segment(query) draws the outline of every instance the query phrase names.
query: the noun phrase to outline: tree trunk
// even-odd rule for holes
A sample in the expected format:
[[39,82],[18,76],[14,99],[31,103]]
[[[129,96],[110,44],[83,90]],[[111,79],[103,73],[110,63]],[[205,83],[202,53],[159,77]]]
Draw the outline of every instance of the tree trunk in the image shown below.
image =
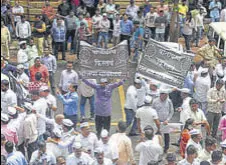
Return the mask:
[[179,21],[178,10],[178,6],[179,0],[174,0],[173,12],[171,17],[170,28],[170,42],[174,42],[178,43],[179,33],[180,26],[179,25]]

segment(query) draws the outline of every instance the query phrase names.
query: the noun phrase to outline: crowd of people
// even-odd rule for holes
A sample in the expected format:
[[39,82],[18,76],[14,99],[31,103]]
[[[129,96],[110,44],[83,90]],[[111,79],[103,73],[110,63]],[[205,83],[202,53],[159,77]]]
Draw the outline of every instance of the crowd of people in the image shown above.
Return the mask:
[[[192,64],[184,81],[184,88],[182,89],[168,87],[153,80],[148,80],[137,74],[126,91],[124,110],[126,121],[118,121],[116,134],[111,127],[112,111],[112,92],[118,87],[124,84],[127,80],[111,81],[105,78],[99,80],[91,79],[85,79],[73,69],[75,63],[67,61],[66,68],[61,72],[59,84],[55,84],[58,56],[58,52],[62,51],[62,59],[66,61],[66,53],[70,43],[70,52],[79,58],[79,41],[85,41],[95,46],[105,49],[113,45],[117,45],[120,41],[127,40],[129,44],[130,62],[136,61],[138,51],[143,49],[149,38],[159,41],[169,41],[170,23],[173,11],[172,4],[166,4],[163,0],[156,8],[147,0],[143,6],[137,7],[134,0],[130,0],[130,4],[126,9],[125,13],[121,15],[120,6],[112,0],[105,1],[81,0],[68,1],[64,0],[58,7],[57,12],[47,0],[42,9],[42,14],[35,16],[35,21],[31,22],[27,20],[22,6],[16,1],[13,8],[8,0],[3,0],[1,7],[1,140],[1,165],[64,165],[129,165],[160,165],[164,164],[171,165],[177,164],[182,165],[217,165],[226,164],[226,79],[226,58],[221,56],[220,51],[216,46],[216,39],[210,38],[205,46],[198,49],[197,53],[204,60],[198,65]],[[193,6],[186,1],[182,0],[177,9],[178,15],[175,25],[179,26],[180,35],[185,37],[186,51],[190,50],[192,41],[198,48],[203,35],[204,25],[203,21],[205,17],[210,16],[212,22],[226,22],[226,6],[225,1],[214,0],[209,3],[206,10],[201,1]],[[177,143],[179,154],[169,152],[172,140],[170,140],[172,118],[179,113],[181,132]],[[16,56],[16,67],[10,63],[12,57],[10,47],[13,39],[19,42],[19,49]],[[89,100],[90,116],[87,116],[86,100]],[[132,136],[140,136],[139,142],[132,141]],[[90,122],[94,122],[95,131],[91,129]],[[139,154],[138,161],[135,157],[135,152]],[[59,108],[59,104],[63,104],[63,109]]]
[[[2,34],[1,41],[1,47],[5,58],[9,58],[9,45],[12,37],[16,38],[20,41],[26,41],[30,47],[27,51],[27,56],[42,56],[45,50],[51,51],[58,60],[58,51],[62,50],[62,59],[65,60],[65,52],[69,49],[68,42],[71,43],[70,50],[71,54],[78,54],[79,48],[79,41],[83,40],[88,42],[93,45],[103,48],[108,48],[109,43],[115,45],[124,40],[128,40],[129,44],[129,49],[131,53],[131,61],[136,61],[137,51],[142,49],[144,44],[146,44],[149,38],[159,41],[169,41],[169,36],[171,20],[174,11],[172,3],[166,3],[162,0],[159,5],[155,7],[147,0],[144,5],[139,7],[135,5],[135,1],[131,0],[129,5],[126,9],[125,13],[121,15],[120,9],[120,5],[116,4],[111,0],[106,3],[101,0],[96,5],[95,1],[81,1],[79,6],[63,0],[56,11],[51,5],[49,1],[46,1],[42,9],[42,14],[35,16],[35,22],[29,22],[24,14],[24,8],[16,1],[14,7],[11,7],[9,1],[3,0],[1,7],[1,30]],[[182,0],[181,4],[178,5],[177,13],[177,18],[175,18],[175,26],[179,28],[179,35],[184,37],[186,45],[186,50],[190,52],[191,46],[199,47],[205,27],[203,21],[208,14],[213,22],[226,21],[226,11],[224,1],[214,0],[210,3],[207,10],[201,3],[197,3],[193,8],[186,0]]]

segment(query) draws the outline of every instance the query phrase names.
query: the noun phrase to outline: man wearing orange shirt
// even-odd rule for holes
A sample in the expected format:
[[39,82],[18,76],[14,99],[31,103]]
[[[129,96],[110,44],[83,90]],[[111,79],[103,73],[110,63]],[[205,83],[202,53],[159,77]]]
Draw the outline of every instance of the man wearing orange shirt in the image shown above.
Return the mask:
[[42,14],[48,15],[47,16],[49,19],[50,20],[52,21],[55,17],[56,12],[55,11],[53,7],[49,5],[51,4],[49,3],[51,2],[47,1],[45,2],[45,6],[42,7]]
[[30,74],[32,83],[34,80],[35,82],[35,75],[38,71],[39,72],[42,74],[42,82],[47,83],[48,83],[49,79],[49,74],[48,70],[46,66],[42,64],[41,63],[40,57],[36,57],[34,61],[35,64],[30,68]]

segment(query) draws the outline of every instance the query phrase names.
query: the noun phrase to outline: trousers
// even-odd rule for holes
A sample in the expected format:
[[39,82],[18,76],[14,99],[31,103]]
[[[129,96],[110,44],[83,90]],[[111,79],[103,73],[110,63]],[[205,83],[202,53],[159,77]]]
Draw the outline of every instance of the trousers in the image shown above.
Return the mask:
[[112,116],[100,116],[96,115],[95,120],[96,129],[98,138],[99,138],[102,130],[102,128],[107,130],[108,132],[110,131],[111,117]]
[[43,50],[44,41],[44,37],[40,38],[35,37],[34,40],[34,42],[37,47],[38,51],[38,55],[41,56],[42,56],[44,51]]

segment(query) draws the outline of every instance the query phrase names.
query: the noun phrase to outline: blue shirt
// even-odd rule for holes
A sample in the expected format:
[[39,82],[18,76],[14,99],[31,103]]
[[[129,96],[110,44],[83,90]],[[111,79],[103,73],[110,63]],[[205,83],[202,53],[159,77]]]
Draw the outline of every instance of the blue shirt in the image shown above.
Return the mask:
[[126,21],[123,20],[120,22],[121,34],[126,35],[131,35],[133,30],[133,24],[131,20],[128,20]]
[[65,42],[66,34],[66,30],[65,26],[54,26],[52,29],[52,35],[55,42]]
[[78,96],[77,92],[73,92],[73,93],[70,92],[64,95],[65,96],[61,95],[58,95],[58,97],[62,102],[64,106],[64,113],[69,116],[74,115],[78,114],[77,113],[78,101]]
[[140,35],[141,36],[143,37],[144,33],[144,29],[141,27],[137,27],[139,28],[136,28],[134,33],[133,34],[133,40],[135,40],[135,41],[139,39]]
[[[217,2],[214,1],[210,2],[209,8],[210,10],[210,17],[213,18],[220,18],[220,10],[222,7],[221,8],[221,3],[219,2],[215,3]],[[217,9],[216,7],[217,5]]]
[[184,84],[184,88],[186,88],[190,89],[190,94],[192,95],[194,92],[194,82],[193,81],[194,75],[189,71],[186,77],[185,76]]
[[150,8],[153,6],[150,4],[148,5],[144,5],[143,14],[145,17],[147,13],[150,12]]
[[7,165],[28,165],[28,163],[24,156],[21,152],[15,151],[17,152],[13,152],[9,154],[8,153],[7,160]]

